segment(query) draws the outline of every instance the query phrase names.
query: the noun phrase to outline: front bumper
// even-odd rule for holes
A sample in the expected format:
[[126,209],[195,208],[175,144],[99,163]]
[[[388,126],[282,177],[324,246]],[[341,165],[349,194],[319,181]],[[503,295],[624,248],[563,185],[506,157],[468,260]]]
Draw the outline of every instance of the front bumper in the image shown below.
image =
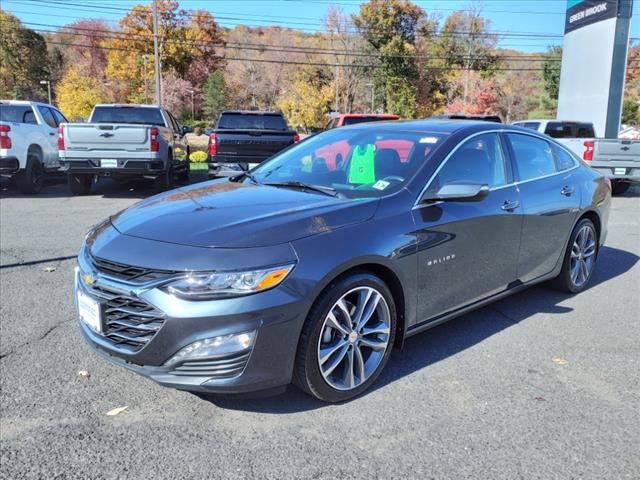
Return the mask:
[[86,159],[74,160],[60,159],[60,171],[67,173],[80,174],[88,174],[106,176],[116,175],[119,176],[142,175],[157,176],[164,172],[166,168],[165,161],[158,159],[145,160],[135,159],[117,159],[118,167],[110,168],[101,167],[100,159]]
[[[114,292],[150,305],[162,314],[162,326],[147,344],[137,351],[130,351],[115,344],[104,335],[96,332],[83,322],[79,322],[82,335],[92,349],[111,362],[135,372],[167,387],[190,391],[229,394],[237,394],[272,389],[290,383],[300,330],[303,322],[305,309],[298,300],[279,288],[246,297],[214,301],[186,301],[173,296],[156,287],[140,288],[92,273],[93,284],[88,285],[83,278],[84,273],[91,270],[81,253],[75,279],[75,289],[97,300],[101,299],[98,289]],[[202,339],[256,330],[256,335],[249,350],[222,357],[183,361],[167,366],[166,361],[185,346]]]
[[0,157],[0,175],[7,176],[11,176],[16,174],[20,169],[20,164],[18,158],[14,156],[10,156],[6,157]]

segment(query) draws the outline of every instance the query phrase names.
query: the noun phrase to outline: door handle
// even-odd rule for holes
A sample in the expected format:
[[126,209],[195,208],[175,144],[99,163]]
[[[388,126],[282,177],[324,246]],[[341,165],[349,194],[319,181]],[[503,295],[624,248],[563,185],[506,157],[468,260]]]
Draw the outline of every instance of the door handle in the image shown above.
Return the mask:
[[565,186],[561,189],[560,193],[565,196],[569,196],[575,192],[575,188],[570,186]]
[[56,135],[56,133],[52,132],[50,132],[49,135],[52,136]]
[[512,201],[506,200],[501,207],[501,209],[506,211],[511,212],[518,208],[520,204],[519,201]]

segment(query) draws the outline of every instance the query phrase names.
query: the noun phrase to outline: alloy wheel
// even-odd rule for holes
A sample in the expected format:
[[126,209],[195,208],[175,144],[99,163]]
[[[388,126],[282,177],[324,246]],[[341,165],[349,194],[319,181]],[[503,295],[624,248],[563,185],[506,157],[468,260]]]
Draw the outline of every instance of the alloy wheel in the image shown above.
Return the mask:
[[389,307],[383,295],[376,288],[362,286],[348,291],[332,307],[324,320],[318,344],[317,358],[321,373],[325,381],[333,388],[344,391],[356,388],[370,378],[380,365],[389,346],[391,321]]
[[576,287],[580,287],[587,282],[595,264],[596,242],[594,229],[590,225],[585,225],[578,231],[571,249],[570,264],[570,278]]

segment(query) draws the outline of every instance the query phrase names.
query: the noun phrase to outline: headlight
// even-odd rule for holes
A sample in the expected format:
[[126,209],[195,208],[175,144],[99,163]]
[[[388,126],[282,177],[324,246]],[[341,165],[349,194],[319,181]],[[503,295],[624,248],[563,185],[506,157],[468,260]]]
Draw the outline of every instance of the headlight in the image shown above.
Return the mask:
[[192,299],[210,299],[225,298],[245,295],[262,291],[275,287],[285,279],[295,265],[289,265],[249,271],[225,272],[206,273],[202,274],[197,272],[173,281],[165,287],[167,291],[181,297]]
[[207,358],[212,358],[224,356],[242,352],[247,350],[251,347],[255,337],[255,331],[238,334],[232,334],[199,340],[183,348],[167,361],[165,365],[171,365],[180,361]]

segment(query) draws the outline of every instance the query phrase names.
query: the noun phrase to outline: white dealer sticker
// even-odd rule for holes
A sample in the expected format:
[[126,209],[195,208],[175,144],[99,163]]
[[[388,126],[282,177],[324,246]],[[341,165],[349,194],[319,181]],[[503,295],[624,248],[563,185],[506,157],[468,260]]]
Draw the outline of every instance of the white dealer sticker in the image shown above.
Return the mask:
[[373,185],[373,189],[374,188],[381,191],[387,188],[390,184],[390,183],[383,180],[379,180]]

